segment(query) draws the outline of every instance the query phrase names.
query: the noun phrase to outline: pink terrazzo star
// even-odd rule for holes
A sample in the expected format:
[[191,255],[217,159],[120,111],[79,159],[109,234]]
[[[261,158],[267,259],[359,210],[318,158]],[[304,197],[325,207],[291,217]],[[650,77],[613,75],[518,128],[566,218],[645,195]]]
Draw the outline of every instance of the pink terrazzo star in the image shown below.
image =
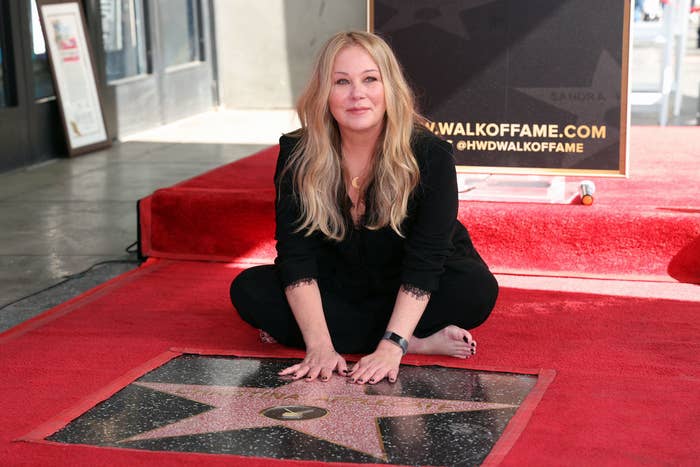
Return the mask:
[[[122,442],[274,426],[283,426],[326,441],[370,455],[383,460],[387,460],[377,419],[383,417],[403,416],[485,410],[512,407],[514,405],[454,400],[432,399],[365,394],[365,386],[348,384],[344,378],[334,377],[327,383],[297,381],[275,388],[255,388],[224,386],[209,386],[140,382],[134,384],[213,406],[212,410],[120,441]],[[321,417],[304,420],[294,419],[293,412],[288,420],[279,420],[262,415],[266,408],[304,406],[325,409],[328,413]]]

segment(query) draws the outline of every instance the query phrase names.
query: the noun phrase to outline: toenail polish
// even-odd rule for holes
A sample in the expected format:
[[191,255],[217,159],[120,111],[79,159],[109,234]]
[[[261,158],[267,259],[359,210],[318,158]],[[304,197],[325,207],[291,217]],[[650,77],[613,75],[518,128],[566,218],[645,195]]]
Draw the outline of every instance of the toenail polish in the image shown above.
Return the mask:
[[374,383],[375,381],[374,377],[373,379],[372,377],[369,381],[370,383]]
[[469,342],[467,338],[468,337],[463,337],[463,341],[467,343]]
[[475,341],[474,343],[473,341],[471,344],[472,347],[475,347],[476,345]]

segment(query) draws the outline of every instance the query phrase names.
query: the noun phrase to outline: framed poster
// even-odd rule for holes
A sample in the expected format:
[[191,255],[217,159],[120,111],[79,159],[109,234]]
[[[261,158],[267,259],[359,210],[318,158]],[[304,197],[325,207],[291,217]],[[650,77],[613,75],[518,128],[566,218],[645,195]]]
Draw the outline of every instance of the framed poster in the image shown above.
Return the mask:
[[630,17],[630,0],[368,0],[368,28],[385,38],[396,53],[417,95],[420,111],[430,120],[429,129],[453,144],[459,172],[522,174],[626,176],[628,168],[628,81]]
[[46,44],[60,112],[68,145],[68,150],[70,157],[110,145],[106,129],[100,96],[97,87],[91,51],[88,41],[82,7],[80,0],[36,0]]

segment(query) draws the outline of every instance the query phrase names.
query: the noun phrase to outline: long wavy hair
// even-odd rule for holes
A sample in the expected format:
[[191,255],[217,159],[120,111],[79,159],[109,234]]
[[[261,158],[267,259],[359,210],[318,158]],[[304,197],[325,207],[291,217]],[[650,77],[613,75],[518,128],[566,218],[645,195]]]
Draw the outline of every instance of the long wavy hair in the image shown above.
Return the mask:
[[420,178],[419,168],[411,146],[412,133],[426,121],[415,109],[415,99],[393,52],[386,42],[377,35],[361,31],[349,31],[335,34],[328,40],[319,53],[309,81],[297,104],[297,112],[302,126],[297,134],[300,138],[283,171],[291,171],[295,193],[300,202],[301,212],[297,231],[304,231],[307,236],[319,231],[327,237],[339,241],[345,237],[350,226],[345,212],[347,196],[341,163],[341,139],[338,126],[330,111],[328,101],[332,84],[331,74],[335,58],[340,51],[349,46],[360,46],[369,54],[378,66],[384,86],[386,109],[383,129],[376,148],[370,173],[365,227],[373,230],[389,226],[402,237],[401,225],[407,216],[408,201]]

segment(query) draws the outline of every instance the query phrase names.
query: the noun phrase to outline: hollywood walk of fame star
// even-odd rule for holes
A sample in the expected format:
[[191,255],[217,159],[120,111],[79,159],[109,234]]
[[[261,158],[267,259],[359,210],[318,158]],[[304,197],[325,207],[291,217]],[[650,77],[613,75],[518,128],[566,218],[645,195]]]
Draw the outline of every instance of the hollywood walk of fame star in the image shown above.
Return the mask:
[[[466,40],[470,39],[468,32],[460,18],[460,13],[494,2],[496,0],[473,0],[466,2],[463,0],[451,0],[436,4],[430,8],[419,2],[401,3],[396,14],[391,17],[386,23],[381,26],[381,31],[387,33],[408,27],[418,22],[428,23],[450,34],[454,34],[459,36]],[[424,19],[426,13],[435,11],[440,14],[428,19]]]
[[[344,378],[334,377],[327,383],[298,381],[274,388],[259,388],[228,386],[210,386],[166,383],[136,382],[137,385],[209,405],[214,407],[208,411],[120,441],[124,442],[254,428],[283,426],[326,441],[370,455],[383,460],[387,460],[377,420],[382,417],[388,417],[474,411],[515,407],[508,404],[364,394],[365,386],[347,383]],[[304,419],[303,414],[308,411],[317,413],[313,418]],[[270,416],[271,409],[277,412],[277,416]]]

